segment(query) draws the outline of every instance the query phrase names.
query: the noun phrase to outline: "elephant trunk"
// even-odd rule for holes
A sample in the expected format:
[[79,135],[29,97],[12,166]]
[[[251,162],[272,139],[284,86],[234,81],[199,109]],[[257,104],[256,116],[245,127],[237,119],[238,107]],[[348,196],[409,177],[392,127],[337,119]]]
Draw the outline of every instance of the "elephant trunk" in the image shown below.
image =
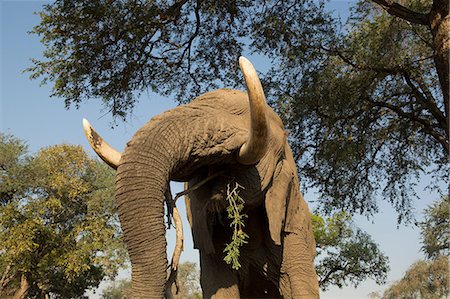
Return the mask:
[[132,288],[133,298],[163,298],[167,272],[167,264],[164,213],[164,197],[169,181],[170,174],[179,158],[176,152],[179,151],[179,139],[177,147],[173,136],[170,122],[154,126],[151,121],[139,131],[128,145],[122,156],[116,179],[116,199],[118,206],[118,211],[132,266]]

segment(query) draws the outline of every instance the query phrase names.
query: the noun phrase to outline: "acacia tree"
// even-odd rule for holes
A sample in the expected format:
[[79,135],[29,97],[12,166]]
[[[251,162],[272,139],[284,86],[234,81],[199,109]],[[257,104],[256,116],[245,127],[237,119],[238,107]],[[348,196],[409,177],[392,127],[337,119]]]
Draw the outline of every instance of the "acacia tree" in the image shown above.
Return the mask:
[[418,261],[411,265],[404,275],[400,280],[393,283],[379,298],[386,299],[404,298],[435,299],[447,298],[450,294],[449,243],[449,228],[450,224],[449,211],[450,206],[448,196],[443,198],[429,206],[425,211],[425,218],[423,222],[419,223],[423,246],[422,248],[427,259]]
[[[370,215],[378,211],[377,198],[384,198],[391,202],[398,213],[398,221],[411,219],[411,199],[416,196],[413,187],[421,173],[431,173],[434,178],[433,183],[448,182],[448,87],[439,84],[437,50],[430,27],[408,22],[398,17],[393,17],[371,1],[361,1],[353,9],[346,27],[346,32],[327,42],[318,42],[313,50],[291,26],[280,27],[285,13],[274,11],[271,23],[266,24],[260,35],[268,30],[278,33],[260,41],[256,46],[265,53],[274,53],[270,39],[280,55],[280,64],[270,71],[267,80],[272,88],[274,103],[284,115],[291,134],[291,143],[306,185],[319,189],[322,210],[326,212],[338,209]],[[417,11],[426,13],[437,6],[440,1],[412,0],[406,2],[410,9],[391,3],[396,9],[411,13]],[[289,46],[286,42],[303,45],[315,54],[316,58],[312,60],[304,54],[303,48]],[[448,36],[444,43],[448,45]],[[391,13],[395,12],[385,7]]]
[[200,272],[196,264],[192,262],[185,262],[180,265],[178,270],[177,281],[177,292],[173,292],[174,294],[174,299],[180,299],[187,298],[198,299],[202,298],[201,292],[200,281]]
[[110,284],[102,293],[102,298],[105,299],[130,299],[131,297],[131,280],[126,279],[122,279],[122,280],[115,281]]
[[425,211],[425,220],[418,225],[421,229],[422,245],[423,243],[422,249],[428,259],[434,259],[441,255],[450,256],[450,234],[449,230],[450,224],[450,208],[449,197],[447,196],[429,206]]
[[103,163],[89,158],[80,146],[58,145],[42,149],[34,156],[29,155],[25,143],[11,136],[0,134],[0,271],[0,297],[12,295],[16,298],[32,298],[41,297],[72,298],[82,296],[87,288],[96,288],[104,277],[114,277],[127,258],[121,238],[121,233],[113,204],[114,184],[114,173]]
[[31,77],[53,82],[53,95],[64,99],[66,106],[79,105],[90,98],[101,98],[105,107],[116,117],[126,118],[132,110],[139,94],[148,89],[163,95],[174,94],[179,102],[185,102],[202,92],[225,85],[231,87],[239,85],[237,58],[247,49],[268,58],[274,67],[263,75],[270,102],[282,115],[291,133],[290,140],[299,164],[299,171],[305,187],[315,187],[319,191],[322,210],[330,214],[335,209],[370,215],[377,212],[379,195],[392,203],[399,214],[398,222],[411,219],[411,200],[415,195],[413,187],[420,173],[429,172],[436,178],[433,182],[447,181],[448,129],[448,73],[449,31],[448,0],[404,0],[400,3],[390,0],[358,1],[344,28],[326,11],[324,1],[203,1],[197,0],[157,1],[55,0],[40,11],[41,23],[32,30],[41,37],[46,48],[43,60],[34,60]]
[[311,215],[314,234],[316,242],[317,256],[315,262],[315,266],[319,281],[319,285],[322,290],[326,290],[333,285],[340,287],[347,285],[352,285],[356,287],[362,282],[369,278],[374,280],[379,284],[384,284],[389,270],[389,261],[387,256],[381,252],[378,246],[367,233],[354,226],[348,213],[337,213],[330,217],[324,218],[317,215]]
[[439,256],[437,259],[429,261],[422,260],[411,265],[402,278],[402,279],[392,285],[385,291],[381,297],[383,299],[411,298],[426,299],[445,299],[450,295],[449,288],[449,264],[448,257],[444,256]]

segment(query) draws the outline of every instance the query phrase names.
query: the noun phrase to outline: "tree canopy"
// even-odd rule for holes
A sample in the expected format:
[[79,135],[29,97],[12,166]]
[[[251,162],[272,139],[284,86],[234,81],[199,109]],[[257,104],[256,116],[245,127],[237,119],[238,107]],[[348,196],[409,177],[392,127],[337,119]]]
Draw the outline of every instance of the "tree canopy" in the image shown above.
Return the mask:
[[447,298],[450,294],[449,247],[449,235],[448,230],[450,223],[448,197],[443,197],[428,207],[425,211],[424,220],[418,224],[421,230],[421,234],[423,246],[422,249],[424,252],[426,259],[417,261],[410,266],[401,279],[392,283],[383,293],[379,292],[373,292],[368,295],[372,298],[391,299],[403,298],[432,299],[442,299]]
[[422,260],[414,263],[406,272],[403,278],[388,288],[383,294],[381,298],[384,299],[413,298],[424,299],[443,299],[448,298],[449,293],[449,266],[448,257],[444,256],[440,256],[435,260],[428,261]]
[[450,224],[449,211],[449,198],[444,196],[441,200],[437,201],[428,207],[425,211],[425,218],[423,222],[419,223],[423,244],[422,248],[426,256],[426,260],[421,260],[412,264],[401,279],[395,282],[377,298],[388,299],[407,298],[430,299],[442,299],[447,298],[450,294],[449,242],[449,228]]
[[[369,215],[378,211],[377,198],[381,197],[391,202],[399,215],[398,222],[410,218],[412,209],[411,202],[416,195],[413,187],[422,173],[433,173],[434,184],[448,181],[447,171],[448,139],[448,110],[436,74],[433,57],[432,35],[425,26],[408,23],[399,18],[394,18],[385,13],[372,3],[366,1],[358,4],[354,9],[347,24],[348,32],[336,42],[322,46],[323,62],[305,72],[297,67],[301,62],[296,54],[282,58],[282,65],[273,69],[271,78],[282,92],[276,91],[286,115],[295,155],[299,161],[300,172],[305,175],[310,186],[320,190],[322,207],[327,213],[336,208]],[[424,11],[430,2],[408,1],[415,10]]]
[[423,244],[422,248],[427,258],[432,259],[442,255],[450,256],[450,234],[449,230],[450,224],[450,210],[449,197],[447,196],[429,206],[425,211],[425,220],[418,225],[421,229],[422,244]]
[[321,209],[328,213],[338,210],[369,215],[378,212],[377,199],[381,197],[390,202],[397,211],[399,222],[411,219],[412,199],[416,197],[414,187],[420,174],[427,173],[434,177],[431,188],[448,181],[448,73],[449,25],[447,0],[360,1],[355,4],[348,19],[340,21],[327,10],[325,1],[302,0],[276,1],[137,1],[133,0],[111,1],[77,1],[58,0],[46,5],[40,13],[41,21],[33,30],[41,39],[46,48],[42,59],[35,59],[29,70],[33,77],[53,82],[53,95],[63,99],[67,107],[100,97],[105,107],[115,117],[126,119],[132,111],[138,97],[145,89],[176,98],[181,103],[189,101],[198,94],[220,86],[236,87],[242,84],[237,64],[238,58],[243,52],[251,52],[267,59],[273,67],[261,76],[270,104],[281,114],[288,129],[304,187],[315,187],[319,192]]
[[378,246],[367,233],[362,231],[353,224],[349,215],[345,213],[337,213],[330,217],[324,218],[317,215],[311,215],[316,244],[317,254],[315,264],[316,271],[319,279],[319,285],[322,290],[326,290],[332,285],[340,287],[347,285],[351,285],[355,287],[367,279],[373,279],[379,284],[385,283],[389,266],[389,261],[387,256],[380,250]]
[[123,279],[122,280],[114,281],[102,292],[102,298],[105,299],[130,299],[131,297],[131,280]]
[[97,287],[103,277],[114,277],[126,259],[126,254],[121,238],[121,233],[113,202],[114,186],[114,173],[103,163],[88,157],[80,146],[60,145],[44,148],[34,155],[30,155],[24,142],[8,135],[0,134],[0,298],[14,293],[16,298],[39,298],[51,294],[55,298],[77,298],[82,296],[86,289]]

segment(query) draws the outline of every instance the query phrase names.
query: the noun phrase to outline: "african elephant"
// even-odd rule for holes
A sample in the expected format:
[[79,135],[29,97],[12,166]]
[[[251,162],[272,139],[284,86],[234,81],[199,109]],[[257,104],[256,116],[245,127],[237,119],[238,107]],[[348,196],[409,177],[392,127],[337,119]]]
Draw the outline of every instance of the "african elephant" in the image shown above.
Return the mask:
[[[241,57],[239,62],[247,87],[248,94],[237,90],[222,89],[203,94],[188,104],[180,106],[154,117],[138,131],[127,145],[123,154],[113,149],[94,131],[87,121],[83,122],[92,147],[104,161],[117,170],[116,185],[116,198],[119,216],[132,266],[132,293],[135,298],[164,298],[167,265],[164,214],[164,200],[170,181],[188,182],[188,189],[195,185],[189,193],[188,205],[194,245],[200,251],[201,285],[205,298],[319,298],[318,283],[313,264],[315,245],[308,208],[300,192],[295,162],[292,155],[281,119],[266,103],[264,93],[256,72],[248,60]],[[227,187],[235,183],[244,187],[239,194],[245,201],[244,211],[247,216],[244,230],[249,236],[248,243],[241,247],[239,271],[224,262],[224,245],[231,240],[232,229],[226,214],[227,200]]]

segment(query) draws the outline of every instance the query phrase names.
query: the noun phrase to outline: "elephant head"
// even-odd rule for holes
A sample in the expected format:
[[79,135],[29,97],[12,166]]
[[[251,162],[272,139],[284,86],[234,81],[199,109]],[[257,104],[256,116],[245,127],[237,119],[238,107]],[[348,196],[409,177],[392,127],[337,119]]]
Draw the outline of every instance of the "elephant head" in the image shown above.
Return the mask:
[[[266,103],[264,94],[256,72],[248,60],[242,57],[239,61],[249,93],[226,89],[217,90],[202,95],[186,105],[179,106],[154,117],[138,131],[127,145],[123,154],[110,147],[84,120],[85,131],[92,146],[99,156],[112,167],[117,169],[116,186],[116,198],[119,216],[132,266],[132,291],[135,298],[163,298],[167,266],[164,215],[164,200],[170,180],[195,183],[213,176],[193,197],[192,209],[201,210],[206,214],[219,213],[225,208],[226,186],[235,181],[244,187],[242,197],[248,210],[260,207],[265,211],[268,235],[275,246],[280,249],[280,271],[291,275],[284,281],[278,282],[282,295],[294,297],[295,279],[299,280],[301,293],[318,294],[317,281],[313,267],[315,249],[308,209],[300,194],[295,164],[281,120]],[[207,217],[198,212],[194,218],[192,225],[195,246],[205,254],[213,254],[217,249]],[[295,249],[290,249],[288,234],[293,234],[300,245]],[[307,277],[295,278],[299,268],[306,270]],[[288,250],[299,251],[292,256],[286,256]]]

